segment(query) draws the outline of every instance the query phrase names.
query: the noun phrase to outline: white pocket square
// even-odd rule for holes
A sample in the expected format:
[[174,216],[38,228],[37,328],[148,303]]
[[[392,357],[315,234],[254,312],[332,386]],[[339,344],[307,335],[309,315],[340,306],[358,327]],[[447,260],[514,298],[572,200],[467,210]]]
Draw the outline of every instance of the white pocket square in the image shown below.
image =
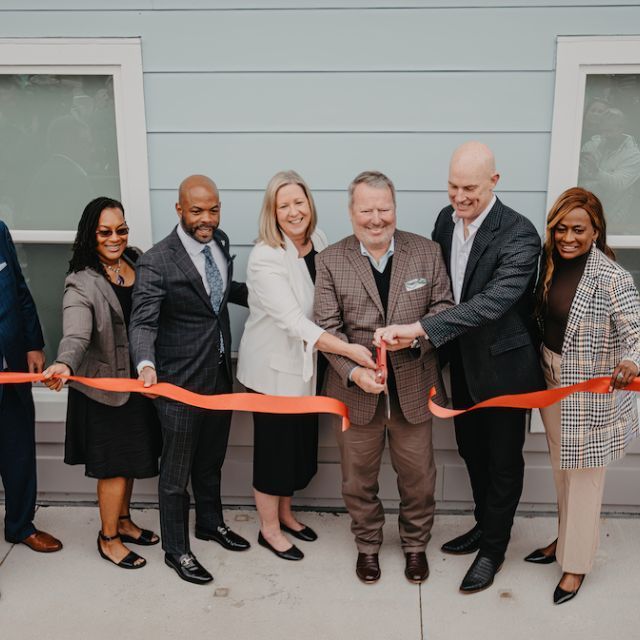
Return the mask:
[[412,291],[420,288],[426,286],[427,282],[426,278],[415,278],[405,282],[405,291]]
[[6,262],[2,262],[1,264],[0,262],[0,271],[2,271],[7,265],[7,263]]

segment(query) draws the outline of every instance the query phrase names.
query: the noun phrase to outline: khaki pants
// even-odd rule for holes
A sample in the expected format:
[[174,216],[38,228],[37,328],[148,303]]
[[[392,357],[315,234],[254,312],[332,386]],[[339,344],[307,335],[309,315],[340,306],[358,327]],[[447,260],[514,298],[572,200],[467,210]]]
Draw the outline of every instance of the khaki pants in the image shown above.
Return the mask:
[[[561,412],[560,402],[540,410],[545,428],[557,494],[559,519],[558,528],[557,560],[563,571],[576,574],[585,574],[590,572],[599,541],[600,515],[606,468],[560,469]],[[560,387],[560,370],[561,356],[543,346],[542,365],[548,389]]]
[[386,419],[384,397],[380,397],[377,410],[371,422],[366,425],[353,425],[343,434],[338,423],[336,433],[341,456],[343,498],[352,520],[351,529],[355,537],[358,551],[364,553],[377,553],[383,541],[382,527],[385,521],[383,507],[378,495],[378,479],[385,442],[388,436],[391,461],[396,474],[400,497],[399,516],[399,530],[403,552],[419,552],[425,550],[433,523],[435,507],[434,497],[436,473],[432,442],[432,420],[419,424],[410,424],[404,418],[396,397],[391,394],[391,419]]

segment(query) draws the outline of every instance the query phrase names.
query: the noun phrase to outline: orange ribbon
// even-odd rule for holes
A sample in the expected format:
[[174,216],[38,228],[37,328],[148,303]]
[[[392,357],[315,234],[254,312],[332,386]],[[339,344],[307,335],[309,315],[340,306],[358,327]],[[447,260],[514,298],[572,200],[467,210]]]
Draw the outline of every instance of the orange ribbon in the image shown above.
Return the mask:
[[[192,406],[212,410],[227,410],[250,411],[261,413],[288,414],[326,413],[340,416],[342,420],[342,431],[346,431],[349,427],[348,409],[345,404],[333,398],[321,396],[277,396],[248,393],[239,393],[212,395],[198,394],[169,383],[161,382],[149,387],[143,387],[143,381],[125,378],[92,378],[60,375],[56,377],[77,382],[86,386],[104,391],[148,393],[166,398]],[[0,372],[0,384],[40,382],[44,380],[43,374]]]
[[[434,416],[441,418],[451,418],[467,412],[482,408],[518,408],[523,409],[544,408],[556,403],[574,393],[581,392],[587,392],[601,394],[605,394],[610,392],[611,377],[597,377],[577,384],[546,390],[526,393],[503,395],[488,399],[478,403],[467,409],[457,410],[445,408],[433,402],[433,398],[436,394],[436,390],[433,386],[429,394],[429,409]],[[624,391],[633,391],[640,392],[640,377],[636,377],[629,384],[624,387]]]
[[379,374],[380,378],[379,382],[382,384],[386,383],[388,372],[387,364],[386,347],[386,343],[381,339],[380,347],[376,347],[376,370]]

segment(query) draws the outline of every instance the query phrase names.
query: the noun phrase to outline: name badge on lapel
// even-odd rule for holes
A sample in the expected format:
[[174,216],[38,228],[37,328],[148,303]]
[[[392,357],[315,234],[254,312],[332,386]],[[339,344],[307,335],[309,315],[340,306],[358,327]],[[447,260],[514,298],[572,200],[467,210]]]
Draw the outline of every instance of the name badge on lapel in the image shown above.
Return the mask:
[[426,286],[427,282],[426,278],[415,278],[405,282],[405,291],[412,291]]
[[7,265],[7,263],[5,262],[1,262],[0,265],[0,271],[2,271]]

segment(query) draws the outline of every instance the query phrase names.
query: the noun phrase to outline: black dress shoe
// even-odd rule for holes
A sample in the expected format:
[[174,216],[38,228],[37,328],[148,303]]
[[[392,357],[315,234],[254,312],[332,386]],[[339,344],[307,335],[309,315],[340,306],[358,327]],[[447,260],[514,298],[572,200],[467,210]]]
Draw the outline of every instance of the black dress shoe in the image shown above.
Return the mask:
[[292,529],[283,523],[280,524],[281,529],[287,533],[300,540],[309,542],[317,540],[318,536],[310,527],[306,526],[301,530],[299,531]]
[[585,576],[583,575],[580,583],[577,589],[573,591],[566,591],[560,587],[560,584],[558,584],[554,592],[553,597],[553,602],[558,605],[566,602],[572,599],[576,596],[582,585]]
[[192,553],[188,553],[180,555],[176,554],[165,553],[165,562],[168,566],[172,567],[183,580],[196,584],[206,584],[213,581],[213,576],[200,564]]
[[250,548],[250,543],[245,539],[224,525],[218,527],[213,532],[196,527],[195,532],[196,538],[204,540],[212,540],[217,542],[226,549],[233,551],[243,551]]
[[464,577],[460,586],[460,591],[464,593],[474,593],[487,588],[493,583],[495,575],[501,568],[503,562],[499,562],[485,555],[479,553]]
[[441,550],[446,553],[457,555],[469,554],[478,551],[480,541],[482,537],[482,530],[476,525],[473,529],[443,544]]
[[272,546],[264,537],[260,531],[258,538],[258,543],[262,546],[271,551],[277,556],[283,559],[294,561],[303,560],[304,555],[294,544],[288,549],[284,551],[279,551]]
[[377,553],[372,554],[358,553],[356,568],[356,574],[359,579],[366,584],[372,584],[378,581],[381,575],[381,572]]
[[425,552],[407,552],[405,555],[405,576],[411,583],[418,584],[422,583],[429,577],[429,568]]
[[[524,558],[525,561],[538,564],[550,564],[556,561],[556,557],[555,553],[546,556],[543,549],[536,549],[531,553]],[[557,545],[557,538],[555,542]]]

